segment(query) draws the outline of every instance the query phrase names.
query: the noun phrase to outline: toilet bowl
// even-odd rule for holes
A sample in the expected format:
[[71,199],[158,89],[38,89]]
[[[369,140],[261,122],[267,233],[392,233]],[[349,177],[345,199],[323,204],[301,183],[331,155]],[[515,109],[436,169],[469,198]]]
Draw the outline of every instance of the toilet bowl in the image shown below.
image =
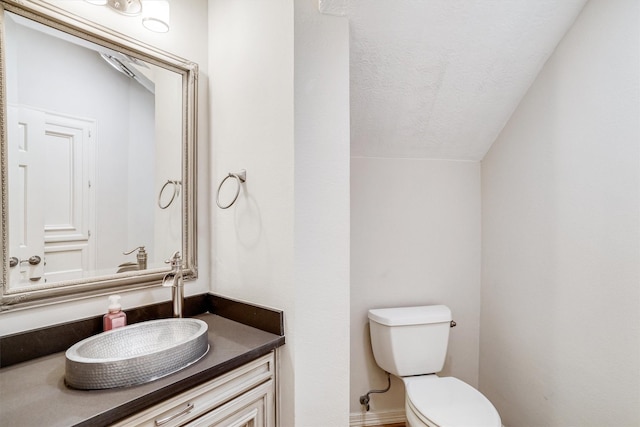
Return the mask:
[[455,426],[474,427],[501,427],[501,420],[497,411],[487,398],[473,387],[454,377],[439,377],[433,374],[421,376],[403,378],[406,390],[405,405],[407,424],[412,427],[451,427]]
[[501,427],[501,420],[497,411],[488,399],[476,389],[462,381],[453,377],[438,377],[435,373],[440,372],[444,365],[448,344],[449,330],[452,325],[451,310],[444,305],[375,309],[369,310],[370,333],[374,357],[379,367],[403,380],[406,389],[405,406],[407,425],[411,427]]

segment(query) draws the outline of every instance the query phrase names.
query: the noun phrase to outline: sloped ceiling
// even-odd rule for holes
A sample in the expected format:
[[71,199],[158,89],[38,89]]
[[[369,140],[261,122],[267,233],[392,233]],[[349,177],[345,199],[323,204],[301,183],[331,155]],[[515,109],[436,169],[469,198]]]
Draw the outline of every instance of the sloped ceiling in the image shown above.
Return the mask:
[[350,23],[351,152],[353,156],[480,160],[491,146],[547,59],[588,0],[320,0],[319,6],[322,13],[346,16]]

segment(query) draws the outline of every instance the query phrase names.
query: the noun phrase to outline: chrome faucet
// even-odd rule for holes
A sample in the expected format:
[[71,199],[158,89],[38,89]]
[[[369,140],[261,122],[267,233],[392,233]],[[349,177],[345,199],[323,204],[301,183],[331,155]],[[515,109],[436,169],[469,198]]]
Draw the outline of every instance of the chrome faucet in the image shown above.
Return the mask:
[[123,255],[129,255],[136,251],[137,250],[138,252],[136,257],[137,259],[138,270],[143,270],[147,268],[147,253],[145,250],[145,246],[139,246],[129,251],[123,252]]
[[118,266],[117,274],[118,273],[143,270],[147,268],[147,253],[145,250],[145,246],[139,246],[127,252],[123,252],[123,255],[129,255],[137,250],[137,262],[126,262],[119,265]]
[[173,317],[176,318],[183,318],[184,292],[184,287],[181,257],[179,251],[176,251],[169,260],[166,260],[165,263],[171,264],[171,271],[165,275],[162,282],[162,286],[171,287],[172,295]]

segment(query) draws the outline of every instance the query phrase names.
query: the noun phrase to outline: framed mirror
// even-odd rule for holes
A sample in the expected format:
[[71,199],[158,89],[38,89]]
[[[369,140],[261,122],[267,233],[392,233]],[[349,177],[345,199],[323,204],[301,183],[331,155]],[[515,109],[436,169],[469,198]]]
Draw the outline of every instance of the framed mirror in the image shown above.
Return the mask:
[[197,65],[117,33],[60,9],[42,0],[0,0],[0,159],[2,164],[1,231],[3,260],[0,309],[7,309],[103,293],[108,291],[158,285],[170,267],[164,262],[176,251],[181,252],[185,277],[196,278],[196,134],[196,115]]

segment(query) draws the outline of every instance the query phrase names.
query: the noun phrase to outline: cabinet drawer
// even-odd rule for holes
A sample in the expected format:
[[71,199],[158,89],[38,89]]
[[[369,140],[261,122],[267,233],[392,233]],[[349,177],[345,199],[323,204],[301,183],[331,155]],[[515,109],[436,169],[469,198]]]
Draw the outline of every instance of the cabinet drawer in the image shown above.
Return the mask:
[[271,353],[244,365],[230,372],[165,401],[112,425],[112,427],[134,426],[155,427],[173,427],[180,426],[227,403],[250,390],[272,379],[275,371],[273,351]]

